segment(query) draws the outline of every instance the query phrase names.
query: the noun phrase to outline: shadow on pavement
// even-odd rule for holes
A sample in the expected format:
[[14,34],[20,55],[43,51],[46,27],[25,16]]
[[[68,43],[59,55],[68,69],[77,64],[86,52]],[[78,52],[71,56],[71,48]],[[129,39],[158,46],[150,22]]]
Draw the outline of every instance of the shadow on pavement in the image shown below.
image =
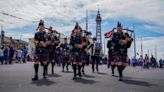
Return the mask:
[[55,74],[49,74],[46,76],[51,77],[61,77],[61,75]]
[[151,84],[148,82],[135,80],[125,79],[121,82],[128,84],[133,85],[146,86],[147,87],[154,86],[156,84]]
[[[125,79],[131,79],[131,77],[122,77]],[[120,77],[118,75],[114,75],[114,77]]]
[[87,74],[83,75],[83,77],[90,78],[95,78],[95,76],[89,75],[85,75]]
[[83,78],[78,78],[80,79],[76,79],[73,81],[85,84],[93,84],[97,83],[97,81],[85,79]]
[[97,74],[102,75],[108,75],[108,73],[98,72],[97,73]]
[[74,73],[71,71],[65,71],[62,73]]
[[57,83],[52,81],[51,81],[48,79],[40,79],[36,81],[32,81],[31,84],[34,84],[38,86],[44,86],[42,85],[49,86]]

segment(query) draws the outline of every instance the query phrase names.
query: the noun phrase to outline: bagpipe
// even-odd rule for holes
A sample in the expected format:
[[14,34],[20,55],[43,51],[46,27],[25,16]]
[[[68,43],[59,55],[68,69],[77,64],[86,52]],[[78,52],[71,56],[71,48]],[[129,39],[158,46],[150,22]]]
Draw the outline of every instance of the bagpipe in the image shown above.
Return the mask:
[[56,34],[60,35],[62,34],[57,31],[46,27],[45,28],[45,29],[50,30],[51,30],[52,33],[56,33]]
[[42,33],[38,32],[35,34],[34,41],[35,46],[39,47],[43,47],[47,44],[45,44],[46,39],[46,35],[45,37],[46,33],[44,32]]
[[[59,44],[60,43],[60,39],[61,33],[57,32],[59,31],[53,30],[51,26],[48,28],[44,26],[44,21],[42,20],[41,19],[36,30],[40,30],[39,29],[40,26],[44,27],[44,30],[46,29],[51,32],[47,32],[45,31],[46,35],[45,36],[45,42],[47,45],[51,45],[55,46]],[[35,42],[37,45],[40,44],[40,46],[44,44],[41,44],[41,43],[37,41]],[[42,36],[42,38],[43,38],[43,37]]]
[[[126,45],[127,49],[128,48],[130,47],[133,40],[132,35],[132,34],[134,31],[127,28],[128,29],[122,29],[127,31],[123,33],[123,36],[121,40],[120,38],[120,44],[122,45]],[[131,32],[131,34],[130,36],[128,32]]]
[[[55,30],[53,30],[51,26],[49,28],[45,27],[44,28],[51,31],[53,33],[60,34],[58,35],[62,34],[60,33]],[[42,20],[41,19],[36,30],[40,29],[39,28],[39,26],[44,26],[44,21]]]
[[[77,42],[75,41],[80,41],[80,44],[75,44],[75,47],[77,48],[84,49],[82,50],[87,49],[87,47],[90,43],[89,40],[89,36],[93,34],[92,33],[86,30],[82,30],[82,29],[79,25],[77,21],[76,24],[73,30],[72,31],[71,35],[72,39],[72,41],[73,41]],[[80,36],[80,38],[77,37],[76,39],[76,34],[75,30],[76,30],[79,29],[81,33]],[[75,40],[74,39],[75,37]]]
[[[114,28],[112,30],[104,34],[105,38],[111,38],[108,42],[107,47],[110,47],[111,50],[113,47],[113,50],[115,46],[118,45],[123,46],[124,45],[125,47],[125,44],[128,49],[130,47],[133,40],[132,35],[134,31],[127,28],[126,29],[122,29],[122,31],[121,33],[115,32],[116,31],[114,30],[118,28]],[[130,36],[128,32],[132,33],[130,34]],[[122,32],[124,31],[125,31],[127,32]],[[111,46],[108,46],[109,45]]]
[[[113,29],[109,31],[104,34],[105,38],[112,38],[113,34],[115,33],[115,29],[116,29],[118,28],[113,28]],[[131,32],[131,36],[132,38],[132,33],[134,33],[134,31],[130,29],[126,28],[127,29],[121,29],[126,31],[126,33]]]
[[91,43],[90,43],[89,39],[89,35],[92,35],[92,33],[88,31],[84,30],[83,29],[83,34],[84,34],[81,38],[83,46],[83,50],[87,51],[88,50]]
[[61,33],[57,32],[57,31],[52,29],[52,27],[48,28],[44,28],[50,31],[50,33],[48,33],[50,37],[51,41],[51,45],[56,46],[60,43],[60,39]]

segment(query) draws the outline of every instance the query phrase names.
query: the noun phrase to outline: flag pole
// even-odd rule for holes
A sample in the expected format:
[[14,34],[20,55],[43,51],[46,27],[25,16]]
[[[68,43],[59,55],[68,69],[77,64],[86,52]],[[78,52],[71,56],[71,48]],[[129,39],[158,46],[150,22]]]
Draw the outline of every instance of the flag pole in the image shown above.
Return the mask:
[[143,57],[143,47],[142,40],[142,36],[141,38],[141,54]]
[[133,35],[134,39],[133,37],[134,41],[134,57],[136,60],[136,45],[135,32],[135,25],[133,23],[133,31],[134,35],[133,33],[134,37]]

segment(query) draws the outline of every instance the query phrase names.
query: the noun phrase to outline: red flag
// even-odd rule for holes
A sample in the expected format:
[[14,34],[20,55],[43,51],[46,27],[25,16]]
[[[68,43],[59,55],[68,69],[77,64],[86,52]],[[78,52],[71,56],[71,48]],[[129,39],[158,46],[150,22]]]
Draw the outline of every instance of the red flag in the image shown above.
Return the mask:
[[111,38],[114,32],[114,29],[112,29],[112,30],[104,34],[105,38]]

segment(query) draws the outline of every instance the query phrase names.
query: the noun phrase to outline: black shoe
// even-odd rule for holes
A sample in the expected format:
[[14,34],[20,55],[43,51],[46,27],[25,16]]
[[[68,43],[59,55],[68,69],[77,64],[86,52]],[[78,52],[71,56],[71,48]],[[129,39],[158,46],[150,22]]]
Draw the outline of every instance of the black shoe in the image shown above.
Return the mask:
[[42,65],[40,66],[43,66],[43,62],[39,63]]
[[79,78],[81,78],[82,77],[80,73]]
[[108,70],[110,67],[110,65],[108,65]]
[[61,71],[64,72],[64,70]]
[[73,77],[73,80],[77,79],[75,78],[77,77]]
[[94,70],[91,71],[94,73]]
[[38,80],[38,77],[36,75],[33,79],[32,77],[32,81],[34,81]]
[[85,74],[84,70],[82,70],[83,76]]
[[54,70],[50,71],[53,73],[51,74],[54,74]]
[[42,78],[46,79],[48,77],[45,76]]
[[114,76],[114,72],[112,72],[112,76]]
[[119,81],[123,81],[123,78],[119,78]]

